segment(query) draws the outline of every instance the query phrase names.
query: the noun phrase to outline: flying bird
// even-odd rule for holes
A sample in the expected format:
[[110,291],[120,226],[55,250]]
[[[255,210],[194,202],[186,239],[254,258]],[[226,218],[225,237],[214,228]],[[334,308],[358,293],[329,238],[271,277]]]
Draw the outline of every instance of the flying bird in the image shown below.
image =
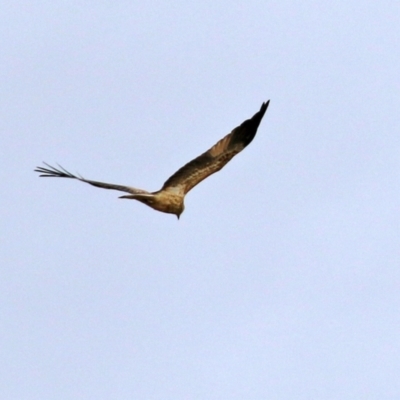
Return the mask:
[[269,100],[262,104],[260,110],[251,118],[245,121],[208,150],[182,167],[170,177],[169,177],[160,190],[155,192],[151,192],[131,187],[90,180],[72,174],[60,166],[55,168],[44,162],[47,167],[37,167],[34,171],[40,173],[40,177],[55,177],[76,179],[99,188],[110,189],[129,193],[128,195],[120,196],[120,198],[137,200],[158,211],[166,213],[175,214],[179,218],[184,210],[184,197],[191,189],[212,174],[222,169],[233,157],[244,149],[254,138],[260,123],[269,105]]

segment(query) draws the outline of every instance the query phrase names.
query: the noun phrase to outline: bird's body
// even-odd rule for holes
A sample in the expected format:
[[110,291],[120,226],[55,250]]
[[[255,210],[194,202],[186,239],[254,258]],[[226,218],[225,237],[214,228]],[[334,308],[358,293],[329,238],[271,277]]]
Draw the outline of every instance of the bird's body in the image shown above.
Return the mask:
[[184,208],[184,198],[181,194],[173,193],[173,191],[165,190],[161,190],[156,192],[145,194],[140,194],[124,195],[119,198],[134,199],[141,202],[158,211],[166,213],[174,214],[178,216],[178,219]]
[[184,208],[184,198],[187,192],[207,177],[223,168],[233,157],[241,151],[252,141],[256,134],[259,125],[269,105],[269,101],[262,104],[260,109],[252,118],[245,121],[207,151],[185,165],[181,168],[168,179],[160,190],[152,193],[131,187],[89,180],[74,175],[62,168],[58,169],[46,164],[47,168],[43,167],[38,167],[34,170],[40,173],[42,177],[59,177],[76,179],[90,184],[97,187],[121,191],[130,193],[119,198],[133,199],[141,202],[158,211],[177,215],[178,219]]

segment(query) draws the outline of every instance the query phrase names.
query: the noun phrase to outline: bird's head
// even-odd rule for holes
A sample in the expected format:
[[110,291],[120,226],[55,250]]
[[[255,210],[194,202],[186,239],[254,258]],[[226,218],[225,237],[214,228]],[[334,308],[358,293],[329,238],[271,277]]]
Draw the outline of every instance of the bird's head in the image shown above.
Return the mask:
[[184,209],[185,208],[183,202],[182,205],[180,209],[178,209],[180,210],[176,212],[176,215],[179,221],[180,218],[180,215],[183,213]]

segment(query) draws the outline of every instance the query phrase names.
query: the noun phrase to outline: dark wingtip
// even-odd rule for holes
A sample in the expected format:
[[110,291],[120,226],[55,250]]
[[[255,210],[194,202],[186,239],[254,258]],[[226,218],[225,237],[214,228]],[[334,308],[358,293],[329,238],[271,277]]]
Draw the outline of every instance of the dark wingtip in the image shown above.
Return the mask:
[[45,162],[42,163],[47,167],[42,167],[40,166],[36,167],[35,172],[38,172],[40,177],[63,177],[67,178],[80,179],[82,180],[83,178],[75,176],[58,164],[59,169],[56,168],[52,166]]
[[269,105],[269,101],[262,103],[261,107],[259,111],[253,115],[253,117],[245,121],[233,131],[234,133],[231,139],[230,144],[232,146],[239,142],[245,147],[253,140],[257,132],[258,128]]
[[256,114],[260,114],[261,118],[260,119],[260,122],[263,117],[269,105],[270,101],[270,100],[267,101],[262,103],[262,104],[258,113]]
[[259,111],[251,118],[251,121],[256,124],[255,128],[257,129],[262,120],[267,109],[269,105],[270,101],[270,100],[267,101],[262,103],[262,104]]

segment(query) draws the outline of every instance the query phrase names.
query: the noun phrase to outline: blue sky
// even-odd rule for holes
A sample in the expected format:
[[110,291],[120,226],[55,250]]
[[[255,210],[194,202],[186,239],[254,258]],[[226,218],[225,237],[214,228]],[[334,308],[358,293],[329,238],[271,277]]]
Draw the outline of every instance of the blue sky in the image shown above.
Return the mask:
[[[83,2],[57,1],[6,1],[0,14],[0,123],[2,159],[0,305],[0,398],[5,399],[357,399],[400,399],[400,235],[399,190],[400,152],[399,4],[391,1],[312,2],[264,1]],[[180,221],[173,215],[158,213],[136,202],[117,199],[118,193],[67,180],[39,179],[32,170],[43,161],[57,163],[88,178],[156,191],[175,170],[208,148],[259,109],[262,101],[272,100],[254,141],[225,167],[188,194]]]

